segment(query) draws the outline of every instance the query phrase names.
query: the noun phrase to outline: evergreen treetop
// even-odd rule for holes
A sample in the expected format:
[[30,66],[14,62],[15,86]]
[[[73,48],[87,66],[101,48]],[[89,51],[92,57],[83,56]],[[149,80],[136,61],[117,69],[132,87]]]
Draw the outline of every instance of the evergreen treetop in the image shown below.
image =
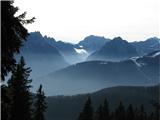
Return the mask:
[[31,120],[32,116],[32,111],[31,107],[32,103],[32,95],[30,91],[31,84],[30,86],[31,80],[28,79],[29,75],[30,71],[31,72],[30,68],[26,68],[25,65],[25,63],[23,58],[22,56],[19,62],[16,66],[12,74],[11,78],[8,82],[8,86],[10,99],[10,107],[9,111],[10,115],[10,119],[8,120]]
[[35,97],[35,101],[34,108],[35,109],[34,112],[33,117],[34,115],[34,120],[45,120],[44,113],[46,110],[47,106],[46,105],[45,98],[46,98],[44,93],[42,89],[42,85],[40,85],[40,86]]

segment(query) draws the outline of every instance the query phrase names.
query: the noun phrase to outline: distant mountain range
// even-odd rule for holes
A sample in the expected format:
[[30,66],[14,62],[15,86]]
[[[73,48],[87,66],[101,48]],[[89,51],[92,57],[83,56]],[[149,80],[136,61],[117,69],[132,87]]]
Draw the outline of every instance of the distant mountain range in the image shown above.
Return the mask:
[[[33,44],[30,44],[31,50],[30,49],[31,54],[33,51],[32,49],[37,49],[37,52],[41,46],[39,46],[40,44],[44,46],[43,47],[47,44],[54,49],[58,49],[54,51],[58,51],[64,58],[66,62],[70,64],[74,64],[79,62],[83,62],[87,59],[88,60],[111,60],[109,61],[116,60],[122,60],[127,59],[131,57],[138,56],[142,56],[160,49],[160,39],[155,37],[154,38],[150,38],[145,41],[135,42],[128,42],[119,37],[113,39],[113,40],[106,38],[98,36],[91,35],[84,38],[85,39],[81,41],[77,44],[68,43],[61,41],[57,41],[53,38],[52,38],[45,36],[43,37],[40,32],[32,32],[28,38],[29,41],[30,39],[30,43],[35,43]],[[54,54],[53,50],[47,50],[50,52],[52,51]],[[23,47],[26,48],[27,44]],[[37,47],[38,45],[39,47],[39,48]],[[25,53],[25,48],[24,51]]]
[[141,55],[142,56],[157,50],[160,50],[160,39],[156,37],[152,37],[154,38],[150,38],[145,41],[133,42],[131,43],[136,49],[140,56]]
[[120,61],[128,59],[132,57],[134,57],[139,56],[139,55],[135,47],[131,44],[124,40],[123,41],[121,37],[116,37],[118,38],[115,38],[112,40],[106,43],[105,44],[101,49],[95,52],[88,57],[88,60],[99,60],[114,61]]
[[[74,94],[79,93],[90,92],[101,89],[107,87],[117,85],[132,85],[142,85],[151,84],[153,79],[156,81],[157,79],[158,66],[155,65],[159,64],[157,55],[153,58],[146,55],[150,53],[155,54],[159,51],[160,39],[156,38],[151,38],[145,41],[135,42],[128,42],[119,37],[113,39],[113,40],[102,37],[92,35],[85,38],[77,44],[68,43],[61,41],[57,41],[53,38],[42,36],[40,32],[32,32],[28,37],[24,45],[21,49],[21,54],[15,57],[18,59],[20,55],[24,55],[27,65],[32,68],[31,78],[33,78],[33,83],[36,87],[41,83],[43,83],[46,90],[47,94],[51,95],[56,94]],[[60,85],[64,89],[59,88]],[[88,88],[88,84],[90,87]]]
[[152,100],[154,99],[158,100],[156,98],[159,92],[159,90],[158,86],[150,87],[139,87],[123,86],[120,86],[116,87],[106,88],[99,91],[88,94],[82,94],[71,96],[59,96],[47,97],[47,106],[48,106],[46,114],[46,120],[76,120],[79,114],[82,110],[85,102],[88,96],[91,96],[92,102],[93,108],[94,106],[94,111],[96,110],[99,105],[103,103],[106,97],[109,103],[109,107],[110,111],[111,111],[116,108],[121,100],[125,106],[126,107],[128,107],[129,104],[131,104],[135,107],[140,107],[141,104],[145,105],[144,106],[144,110],[148,112],[154,111],[154,109],[151,103]]
[[[117,37],[112,40],[107,38],[92,35],[85,38],[77,44],[68,43],[61,41],[57,41],[53,38],[42,36],[40,32],[31,32],[27,39],[20,51],[20,55],[16,56],[17,60],[22,55],[23,55],[28,66],[32,68],[31,78],[33,78],[33,91],[37,90],[41,83],[47,96],[52,96],[54,97],[47,97],[47,102],[48,106],[47,110],[46,115],[47,120],[75,120],[83,106],[88,94],[85,93],[90,93],[91,97],[93,100],[93,106],[96,107],[98,106],[106,96],[109,100],[111,109],[113,109],[117,103],[121,100],[127,105],[131,103],[135,105],[139,105],[143,103],[147,111],[153,109],[149,102],[153,99],[153,94],[152,89],[156,95],[157,87],[140,87],[143,86],[149,86],[159,84],[160,58],[160,39],[155,37],[154,38],[150,38],[145,41],[135,42],[128,42],[120,37]],[[73,95],[71,96],[53,96],[54,95]],[[115,86],[122,86],[120,87],[113,87]]]
[[[36,91],[41,83],[43,84],[43,88],[47,96],[52,96],[54,97],[47,97],[47,106],[46,119],[49,120],[55,119],[56,120],[73,120],[77,119],[79,113],[82,109],[86,99],[90,95],[92,99],[94,108],[95,108],[101,103],[102,103],[105,97],[108,99],[111,110],[115,108],[121,99],[126,106],[130,103],[137,107],[144,103],[145,111],[153,111],[153,107],[150,103],[154,96],[158,94],[158,87],[140,87],[143,86],[148,86],[155,85],[159,83],[160,59],[160,39],[155,37],[156,38],[150,38],[145,41],[135,42],[128,42],[120,37],[117,37],[112,40],[107,38],[92,35],[88,36],[81,41],[77,44],[68,43],[61,41],[57,41],[53,38],[42,36],[40,32],[31,32],[27,39],[20,51],[20,55],[16,56],[17,60],[22,55],[24,56],[27,66],[31,67],[32,71],[31,76],[33,79],[32,85],[34,86],[31,90]],[[71,96],[53,96],[54,95],[73,95]]]
[[[136,86],[145,85],[152,85],[158,83],[159,79],[159,65],[160,51],[141,57],[131,58],[127,60],[118,62],[95,61],[91,61],[75,64],[65,68],[49,74],[45,76],[38,78],[37,83],[35,83],[35,87],[38,83],[44,83],[43,84],[45,90],[48,95],[65,94],[63,95],[83,93],[93,91],[107,87],[115,86],[120,85],[132,85]],[[57,86],[62,86],[60,87]]]

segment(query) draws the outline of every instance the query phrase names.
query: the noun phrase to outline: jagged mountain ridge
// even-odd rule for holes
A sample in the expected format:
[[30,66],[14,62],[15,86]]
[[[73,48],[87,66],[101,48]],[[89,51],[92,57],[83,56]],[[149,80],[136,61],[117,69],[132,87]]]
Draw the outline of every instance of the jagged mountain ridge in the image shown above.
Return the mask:
[[34,32],[34,34],[30,34],[27,39],[27,40],[21,48],[20,50],[20,54],[15,57],[17,58],[18,60],[20,56],[24,56],[26,62],[28,66],[32,68],[31,77],[32,78],[34,78],[48,74],[48,73],[65,67],[69,65],[66,61],[65,59],[55,47],[50,45],[46,39],[43,39],[42,35],[38,32]]
[[79,46],[83,46],[84,50],[85,49],[90,53],[92,53],[100,49],[106,42],[110,41],[110,39],[103,37],[92,35],[85,37],[84,40],[80,41],[77,45]]
[[90,55],[87,59],[88,60],[99,60],[114,61],[119,61],[128,59],[132,57],[139,56],[138,51],[137,53],[136,48],[126,41],[124,40],[120,37],[117,37],[112,40],[108,42],[99,50]]
[[[73,63],[82,62],[85,60],[80,59],[80,53],[76,53],[80,51],[80,50],[84,52],[85,52],[86,48],[83,48],[81,45],[77,44],[66,43],[62,41],[57,41],[53,38],[52,38],[45,36],[43,37],[40,32],[34,32],[29,35],[28,40],[24,45],[21,50],[21,54],[18,56],[22,55],[25,57],[28,67],[29,65],[32,69],[31,78],[36,78],[40,76],[43,76],[50,73],[68,66],[69,65],[67,59],[66,61],[66,56],[71,56],[70,59],[76,59],[70,62]],[[107,42],[106,38],[103,37],[98,37],[98,38],[94,40],[90,39],[98,36],[89,36],[83,40],[83,42],[87,41],[85,42],[91,41],[91,42],[89,42],[92,46],[92,40],[97,42],[102,38],[103,44],[107,44],[114,40],[108,40]],[[126,45],[126,41],[122,41],[125,43]],[[149,40],[152,41],[152,40],[153,39]]]
[[160,50],[160,39],[156,37],[151,37],[153,38],[150,38],[144,41],[135,42],[131,42],[131,43],[136,49],[139,54],[143,56],[143,55],[147,55],[149,53],[153,52],[157,50]]

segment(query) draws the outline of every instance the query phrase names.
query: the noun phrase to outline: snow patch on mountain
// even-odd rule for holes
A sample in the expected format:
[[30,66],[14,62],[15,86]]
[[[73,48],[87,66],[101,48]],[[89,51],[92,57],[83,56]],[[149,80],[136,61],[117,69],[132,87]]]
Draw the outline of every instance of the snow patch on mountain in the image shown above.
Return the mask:
[[78,47],[83,48],[83,46],[81,45]]
[[139,63],[135,61],[137,60],[133,60],[134,63],[139,67],[143,66]]
[[141,57],[132,57],[129,59],[134,60],[136,60]]
[[101,64],[105,65],[103,64],[108,64],[108,62],[104,61],[99,63]]
[[160,55],[160,52],[158,52],[153,55],[152,56],[152,57],[156,57],[156,56]]
[[141,67],[145,65],[144,63],[139,63],[138,64],[137,59],[141,57],[131,57],[133,58],[129,58],[139,67]]
[[82,49],[74,48],[75,51],[80,54],[88,54],[88,52],[84,49]]

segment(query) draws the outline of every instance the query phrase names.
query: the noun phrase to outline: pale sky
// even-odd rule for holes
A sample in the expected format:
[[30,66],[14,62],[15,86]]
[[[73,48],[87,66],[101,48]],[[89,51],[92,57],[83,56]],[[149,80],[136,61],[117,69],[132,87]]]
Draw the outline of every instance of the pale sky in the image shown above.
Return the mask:
[[155,37],[153,36],[159,37],[160,28],[160,3],[157,2],[160,0],[15,0],[15,5],[19,7],[20,12],[27,11],[27,18],[33,17],[37,17],[35,23],[26,26],[30,32],[37,31],[41,31],[42,35],[46,35],[54,38],[57,40],[61,40],[76,43],[81,40],[85,37],[89,35],[94,35],[103,36],[107,38],[113,38],[119,36],[129,41],[133,41],[144,40],[150,37]]

